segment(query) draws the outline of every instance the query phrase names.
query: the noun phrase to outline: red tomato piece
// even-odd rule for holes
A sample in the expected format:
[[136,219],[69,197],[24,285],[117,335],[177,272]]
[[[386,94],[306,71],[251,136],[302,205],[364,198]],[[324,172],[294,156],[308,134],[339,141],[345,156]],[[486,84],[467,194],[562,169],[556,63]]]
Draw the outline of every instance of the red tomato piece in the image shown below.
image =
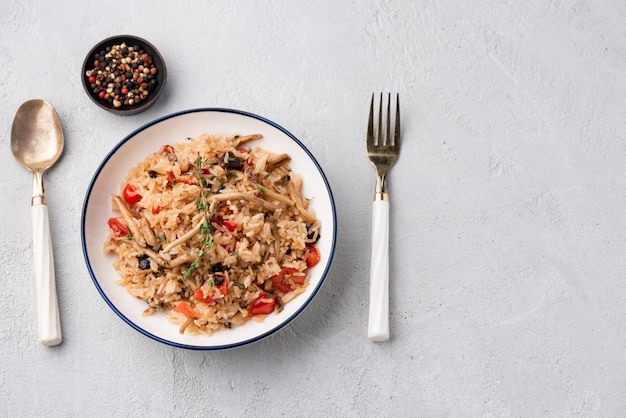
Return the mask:
[[215,302],[213,298],[204,296],[203,292],[202,292],[201,288],[197,288],[194,292],[194,298],[199,301],[207,304],[211,304]]
[[117,218],[109,218],[107,223],[109,228],[114,234],[116,237],[120,238],[127,237],[129,234],[127,226],[125,221],[123,217]]
[[[216,215],[215,215],[211,218],[211,222],[214,223],[219,226],[223,226],[227,228],[230,232],[234,232],[235,231],[237,227],[237,223],[233,221],[223,219],[222,210],[221,208]],[[230,211],[228,208],[226,210]]]
[[296,269],[292,268],[283,268],[280,273],[272,277],[272,282],[274,287],[278,290],[283,293],[287,293],[294,290],[296,287],[304,282],[305,275]]
[[319,263],[319,262],[321,258],[319,250],[315,246],[311,245],[307,245],[306,263],[307,267],[307,268],[311,268]]
[[159,152],[160,154],[165,155],[174,154],[175,152],[173,146],[169,145],[164,145]]
[[158,205],[154,205],[156,206],[153,206],[151,211],[153,215],[156,215],[160,213],[161,207]]
[[248,310],[249,315],[256,315],[269,314],[274,311],[276,303],[275,299],[270,297],[267,294],[263,293],[253,301]]
[[190,304],[184,301],[176,305],[172,310],[183,314],[189,317],[194,318],[199,318],[199,315],[193,308]]
[[227,296],[228,292],[228,280],[225,276],[224,279],[220,287],[221,294],[225,297]]
[[142,199],[142,195],[138,193],[137,193],[136,189],[133,185],[129,184],[127,184],[124,189],[123,191],[123,195],[124,199],[128,204],[132,205],[138,202]]
[[223,220],[222,224],[230,231],[232,232],[236,230],[237,226],[236,222],[227,220]]

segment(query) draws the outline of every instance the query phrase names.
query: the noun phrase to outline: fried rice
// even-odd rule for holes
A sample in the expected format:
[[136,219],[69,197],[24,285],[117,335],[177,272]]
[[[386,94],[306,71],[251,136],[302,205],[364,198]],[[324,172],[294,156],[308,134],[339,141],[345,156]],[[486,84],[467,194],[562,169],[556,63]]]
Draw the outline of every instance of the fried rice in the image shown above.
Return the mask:
[[117,254],[114,266],[120,277],[119,284],[125,287],[129,294],[146,302],[145,316],[163,310],[172,322],[179,325],[181,333],[209,335],[215,331],[240,325],[251,319],[262,320],[268,314],[279,314],[284,305],[305,291],[309,281],[308,272],[319,260],[320,256],[315,244],[319,237],[321,223],[309,208],[309,201],[302,196],[302,178],[290,168],[288,155],[272,153],[258,146],[249,146],[250,142],[262,139],[260,134],[227,137],[205,134],[173,145],[165,145],[131,168],[120,187],[119,193],[112,196],[113,215],[108,221],[110,233],[104,245],[104,252]]

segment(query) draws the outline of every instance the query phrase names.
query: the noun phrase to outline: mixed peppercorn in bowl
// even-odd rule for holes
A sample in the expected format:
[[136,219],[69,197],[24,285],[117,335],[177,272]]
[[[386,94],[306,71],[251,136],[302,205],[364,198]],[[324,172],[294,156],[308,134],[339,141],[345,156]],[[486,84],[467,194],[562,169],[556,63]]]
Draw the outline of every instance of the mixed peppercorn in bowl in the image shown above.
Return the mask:
[[144,39],[130,35],[120,35],[107,38],[93,47],[84,60],[82,68],[82,83],[86,92],[94,103],[106,110],[119,115],[132,115],[145,110],[155,103],[166,85],[167,73],[165,62],[155,47]]

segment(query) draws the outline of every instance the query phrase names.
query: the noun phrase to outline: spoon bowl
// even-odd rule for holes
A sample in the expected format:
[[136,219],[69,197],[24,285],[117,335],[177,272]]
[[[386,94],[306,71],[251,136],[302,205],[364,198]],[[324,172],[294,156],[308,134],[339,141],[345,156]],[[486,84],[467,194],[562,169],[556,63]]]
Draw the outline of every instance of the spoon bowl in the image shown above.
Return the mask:
[[43,173],[57,161],[63,151],[64,139],[61,124],[57,114],[53,107],[47,101],[36,99],[22,103],[14,118],[11,135],[11,148],[14,156],[19,163],[33,173],[33,188],[31,204],[31,211],[33,230],[33,244],[37,301],[37,309],[39,337],[41,343],[49,346],[58,345],[62,340],[56,288],[53,255],[48,216],[48,209],[44,190]]
[[59,119],[54,109],[48,102],[41,100],[31,100],[26,102],[19,108],[14,120],[11,140],[12,152],[19,163],[29,170],[46,169],[56,162],[63,150],[64,140],[62,130]]

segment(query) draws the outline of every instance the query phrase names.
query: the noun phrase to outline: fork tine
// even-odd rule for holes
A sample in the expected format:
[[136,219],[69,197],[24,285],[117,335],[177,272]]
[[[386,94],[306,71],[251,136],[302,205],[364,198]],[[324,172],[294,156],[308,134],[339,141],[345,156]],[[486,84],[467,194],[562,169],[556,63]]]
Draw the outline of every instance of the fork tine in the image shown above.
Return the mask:
[[382,132],[382,122],[383,100],[383,95],[381,92],[380,97],[379,105],[378,122],[378,126],[376,140],[376,145],[384,145],[384,140]]
[[372,148],[375,144],[374,133],[374,99],[375,93],[372,93],[372,97],[371,101],[367,133],[367,146],[368,150]]
[[386,130],[383,144],[386,146],[391,146],[392,144],[392,139],[390,133],[390,111],[391,93],[388,93],[387,107],[386,124]]
[[399,93],[397,93],[396,102],[396,112],[395,125],[394,132],[393,147],[399,149],[400,145],[400,110],[399,97]]

